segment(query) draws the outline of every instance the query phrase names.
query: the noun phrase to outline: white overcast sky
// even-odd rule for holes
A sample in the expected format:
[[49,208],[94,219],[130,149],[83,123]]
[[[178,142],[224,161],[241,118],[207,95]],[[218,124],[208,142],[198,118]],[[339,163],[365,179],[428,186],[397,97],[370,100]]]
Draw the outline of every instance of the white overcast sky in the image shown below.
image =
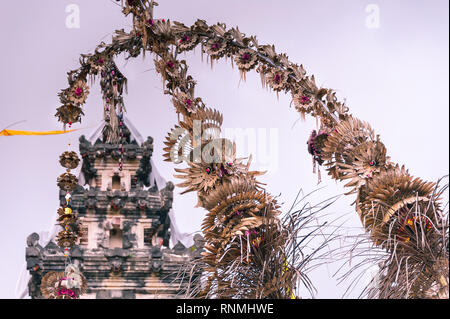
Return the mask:
[[[241,32],[258,37],[260,44],[274,44],[278,52],[285,52],[293,62],[303,64],[309,74],[315,74],[318,85],[335,89],[340,99],[345,99],[352,113],[371,124],[384,143],[393,161],[407,165],[412,174],[428,180],[435,180],[448,173],[449,160],[448,35],[448,0],[405,0],[287,1],[250,0],[230,1],[201,0],[160,0],[155,17],[180,21],[190,26],[198,17],[210,23],[223,22],[230,27],[238,25]],[[2,3],[0,36],[2,40],[0,90],[0,130],[16,121],[27,120],[13,128],[28,130],[52,130],[61,128],[54,115],[59,104],[57,94],[60,89],[66,87],[66,72],[77,67],[79,54],[91,52],[100,41],[110,42],[113,29],[130,28],[130,20],[124,18],[114,0],[46,0],[42,1],[9,1]],[[258,74],[247,74],[247,82],[239,84],[239,72],[224,61],[216,64],[213,70],[201,59],[198,51],[187,55],[191,74],[198,80],[197,93],[211,107],[219,109],[224,115],[224,128],[259,130],[256,141],[261,147],[240,147],[243,153],[253,149],[254,169],[268,169],[268,174],[261,179],[273,195],[281,194],[284,211],[292,202],[299,189],[309,192],[317,189],[317,176],[312,174],[311,158],[307,153],[305,144],[311,130],[315,128],[315,121],[310,118],[305,122],[298,121],[298,114],[289,108],[290,97],[281,94],[278,101],[275,94],[262,89]],[[57,176],[63,172],[58,162],[59,154],[66,150],[69,139],[77,150],[80,134],[88,135],[101,119],[102,109],[99,86],[95,85],[84,109],[86,114],[81,125],[74,127],[84,129],[71,135],[39,137],[0,137],[0,298],[13,298],[15,285],[25,257],[26,237],[31,233],[48,229],[53,222],[51,218],[58,206]],[[129,94],[125,98],[129,118],[144,137],[151,136],[155,139],[153,159],[164,178],[173,181],[173,165],[162,161],[163,138],[176,121],[169,97],[163,95],[161,82],[154,70],[152,58],[126,62],[120,58],[117,65],[129,79]],[[179,196],[177,188],[174,204],[180,229],[185,232],[194,232],[199,230],[204,211],[194,208],[195,195]],[[335,265],[320,267],[311,275],[321,298],[340,298],[346,287],[338,284],[332,276]],[[349,198],[342,198],[326,211],[332,216],[345,215],[348,227],[361,225]],[[313,203],[343,192],[343,187],[323,175],[323,188],[310,199]],[[78,5],[80,16],[80,28],[66,27],[66,5]],[[369,29],[367,7],[379,9],[379,26]],[[358,296],[357,288],[350,296]]]

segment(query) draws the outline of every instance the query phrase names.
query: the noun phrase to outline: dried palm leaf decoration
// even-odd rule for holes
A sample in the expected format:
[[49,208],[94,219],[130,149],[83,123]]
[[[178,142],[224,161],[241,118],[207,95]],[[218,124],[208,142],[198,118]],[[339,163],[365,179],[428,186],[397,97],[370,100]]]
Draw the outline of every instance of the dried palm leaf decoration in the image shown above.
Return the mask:
[[41,284],[41,291],[44,298],[49,299],[78,299],[80,295],[84,294],[87,289],[87,281],[85,277],[80,273],[79,267],[70,263],[66,268],[64,272],[59,272],[51,271],[46,274],[42,279]]
[[[205,258],[208,283],[202,295],[218,297],[266,297],[289,298],[298,278],[294,268],[284,254],[272,255],[268,251],[284,251],[282,241],[286,228],[279,222],[277,202],[259,186],[255,178],[260,173],[251,173],[246,165],[241,166],[234,158],[213,164],[195,156],[212,142],[217,141],[223,116],[217,111],[206,107],[200,98],[195,96],[195,80],[188,74],[186,61],[177,59],[178,53],[189,51],[200,45],[202,55],[206,55],[212,66],[215,60],[225,57],[236,63],[243,79],[247,71],[254,69],[260,74],[262,85],[276,92],[292,93],[293,104],[302,117],[308,114],[316,118],[319,128],[308,140],[308,148],[315,164],[325,166],[331,178],[344,181],[356,196],[356,209],[374,244],[396,257],[409,260],[409,276],[391,276],[394,266],[388,262],[384,268],[389,273],[378,287],[377,297],[383,298],[391,296],[404,298],[448,296],[448,226],[433,184],[411,176],[405,168],[391,162],[386,155],[386,148],[368,124],[352,116],[347,106],[338,100],[333,90],[317,87],[314,76],[308,76],[303,66],[290,62],[286,54],[278,54],[273,45],[260,45],[254,36],[248,37],[237,28],[227,29],[225,24],[208,25],[204,20],[198,20],[190,27],[178,22],[154,18],[153,11],[156,2],[148,0],[136,1],[122,1],[123,14],[132,16],[133,28],[129,33],[122,30],[116,32],[110,44],[101,44],[92,55],[82,55],[80,68],[69,73],[69,87],[60,93],[62,106],[56,115],[63,124],[80,122],[82,114],[81,105],[88,95],[87,78],[100,74],[106,113],[111,114],[109,135],[112,141],[118,138],[120,128],[114,121],[115,114],[123,109],[122,91],[127,81],[114,64],[113,57],[124,52],[133,58],[147,51],[153,54],[156,68],[163,81],[164,93],[171,95],[175,109],[180,117],[178,125],[171,132],[165,142],[165,160],[184,163],[189,167],[176,170],[186,191],[197,191],[200,205],[209,211],[202,227],[207,240]],[[277,269],[282,269],[277,278],[270,276],[259,281],[261,295],[248,288],[253,279],[251,271],[263,271],[265,262],[270,262]],[[195,133],[195,120],[202,122],[200,128],[213,131],[199,139]],[[396,294],[388,293],[394,287],[402,287]],[[228,169],[228,164],[238,169]],[[236,276],[230,276],[231,268]],[[266,259],[256,256],[271,256]]]

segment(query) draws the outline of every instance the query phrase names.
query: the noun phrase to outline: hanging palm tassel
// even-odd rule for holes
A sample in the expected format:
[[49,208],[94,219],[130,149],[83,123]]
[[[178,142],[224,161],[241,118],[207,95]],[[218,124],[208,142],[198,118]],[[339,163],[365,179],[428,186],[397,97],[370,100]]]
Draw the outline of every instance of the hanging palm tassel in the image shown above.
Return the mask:
[[242,236],[243,235],[239,234],[240,244],[240,263],[242,263],[243,257],[243,247],[242,240]]
[[321,171],[319,166],[318,168],[318,184],[322,183],[321,182]]
[[315,161],[314,157],[312,157],[312,166],[313,168],[312,173],[315,174],[316,174],[316,159]]
[[57,234],[57,242],[64,252],[64,263],[65,271],[60,273],[51,271],[44,275],[41,282],[41,291],[44,298],[51,299],[77,299],[86,292],[87,286],[86,278],[82,275],[78,267],[70,262],[70,249],[75,245],[78,235],[78,227],[77,218],[71,207],[71,193],[77,185],[77,181],[76,177],[70,174],[70,170],[76,168],[80,161],[78,155],[72,151],[68,151],[61,154],[59,162],[63,167],[67,169],[67,172],[58,178],[58,186],[66,192],[65,198],[66,204],[62,207],[58,209],[58,223],[63,229]]
[[246,261],[249,262],[250,246],[250,234],[247,230],[246,238],[247,236],[247,250],[246,250],[247,252]]

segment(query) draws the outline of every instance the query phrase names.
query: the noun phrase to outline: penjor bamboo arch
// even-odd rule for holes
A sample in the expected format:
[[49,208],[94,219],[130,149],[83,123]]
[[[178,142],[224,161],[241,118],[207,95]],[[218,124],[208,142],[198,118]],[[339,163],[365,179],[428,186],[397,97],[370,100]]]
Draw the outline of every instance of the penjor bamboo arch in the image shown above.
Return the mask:
[[[183,181],[179,186],[186,188],[185,192],[194,191],[198,194],[198,205],[207,209],[208,213],[202,226],[207,245],[203,258],[208,280],[199,296],[207,297],[278,298],[291,298],[300,274],[290,261],[286,247],[290,244],[289,229],[280,222],[277,201],[263,190],[256,177],[262,173],[249,170],[250,163],[235,158],[233,143],[220,138],[222,115],[216,110],[206,107],[201,98],[195,96],[195,81],[188,73],[186,61],[177,59],[179,53],[189,51],[200,45],[209,63],[228,56],[236,64],[243,79],[248,71],[255,70],[260,74],[263,87],[268,87],[277,93],[291,93],[294,107],[303,117],[308,113],[320,122],[319,132],[313,131],[308,141],[308,151],[313,157],[313,163],[325,166],[331,178],[347,182],[344,186],[352,188],[347,194],[356,194],[356,209],[367,232],[375,245],[384,248],[390,257],[381,270],[381,281],[374,296],[380,298],[448,298],[448,216],[440,206],[439,197],[443,190],[435,184],[412,177],[404,167],[390,161],[384,145],[368,124],[352,116],[344,103],[338,101],[333,90],[317,87],[313,76],[307,76],[303,66],[290,62],[286,54],[277,54],[273,45],[259,45],[255,36],[248,37],[236,28],[227,29],[225,24],[207,25],[205,21],[199,19],[190,28],[181,23],[152,17],[156,2],[147,0],[130,0],[122,2],[123,14],[132,16],[133,28],[131,32],[117,31],[110,44],[101,43],[92,55],[81,55],[79,68],[68,73],[69,87],[59,93],[62,105],[55,114],[64,125],[80,122],[83,114],[81,107],[89,94],[88,79],[94,80],[99,75],[103,94],[105,119],[108,123],[104,136],[107,141],[120,144],[122,137],[123,92],[126,87],[126,79],[114,63],[114,56],[126,52],[132,59],[147,52],[154,54],[156,70],[162,77],[166,94],[170,95],[180,120],[166,138],[165,161],[186,162],[189,167],[175,170]],[[211,157],[212,161],[207,161],[201,156],[195,160],[195,155],[203,153]],[[207,133],[199,137],[196,129]]]

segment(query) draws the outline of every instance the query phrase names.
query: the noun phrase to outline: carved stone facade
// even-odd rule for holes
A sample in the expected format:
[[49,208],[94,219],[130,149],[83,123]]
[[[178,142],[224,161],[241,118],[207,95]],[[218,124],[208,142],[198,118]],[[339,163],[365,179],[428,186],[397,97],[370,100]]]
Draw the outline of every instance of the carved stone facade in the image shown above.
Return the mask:
[[[120,152],[120,146],[106,143],[98,139],[93,145],[83,135],[80,139],[80,153],[82,157],[82,170],[86,185],[79,185],[72,195],[71,206],[79,221],[79,238],[76,246],[71,249],[70,256],[73,263],[78,264],[88,282],[88,292],[81,298],[181,298],[187,283],[175,280],[182,266],[200,257],[204,242],[200,236],[196,237],[194,246],[187,248],[179,243],[169,250],[170,230],[169,211],[172,205],[174,185],[169,182],[163,190],[156,185],[151,186],[149,177],[152,169],[150,160],[153,149],[153,139],[149,137],[140,146],[127,130],[127,143],[121,146],[124,152]],[[29,293],[32,298],[42,298],[40,291],[41,278],[49,271],[63,271],[65,267],[64,251],[52,241],[44,247],[39,246],[39,236],[34,233],[28,237],[26,253],[27,267],[32,276],[29,283]],[[65,192],[60,191],[61,206],[65,203]],[[119,171],[118,160],[122,155],[123,168]]]

